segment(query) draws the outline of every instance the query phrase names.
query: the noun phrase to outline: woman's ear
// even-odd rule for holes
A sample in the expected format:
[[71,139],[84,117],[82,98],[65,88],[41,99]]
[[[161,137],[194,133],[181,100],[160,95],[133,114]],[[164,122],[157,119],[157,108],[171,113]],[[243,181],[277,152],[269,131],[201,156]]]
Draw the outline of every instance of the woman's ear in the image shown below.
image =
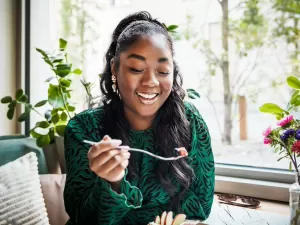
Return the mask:
[[110,62],[111,70],[112,75],[116,77],[116,71],[115,64],[115,60],[113,57]]

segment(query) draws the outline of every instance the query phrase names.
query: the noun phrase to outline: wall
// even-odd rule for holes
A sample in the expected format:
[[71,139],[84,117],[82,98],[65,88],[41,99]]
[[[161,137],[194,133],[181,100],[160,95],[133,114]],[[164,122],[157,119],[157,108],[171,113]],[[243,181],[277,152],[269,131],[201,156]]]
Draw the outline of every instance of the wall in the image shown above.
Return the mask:
[[[0,66],[0,98],[7,95],[14,95],[15,91],[16,83],[16,62],[17,60],[16,51],[16,1],[15,0],[1,0],[0,3]],[[15,121],[9,121],[6,116],[7,110],[7,106],[0,103],[0,135],[12,134],[16,133],[17,126]]]

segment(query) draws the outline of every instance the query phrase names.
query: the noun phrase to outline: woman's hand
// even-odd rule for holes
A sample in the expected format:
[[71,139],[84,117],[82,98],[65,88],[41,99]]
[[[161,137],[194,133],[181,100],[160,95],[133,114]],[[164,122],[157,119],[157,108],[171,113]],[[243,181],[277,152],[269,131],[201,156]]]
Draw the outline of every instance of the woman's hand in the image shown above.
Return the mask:
[[100,142],[90,148],[88,152],[89,165],[91,170],[100,177],[111,183],[113,187],[117,183],[124,177],[125,173],[125,168],[127,168],[129,162],[130,154],[127,150],[123,150],[115,149],[121,144],[121,140],[112,139],[106,135]]

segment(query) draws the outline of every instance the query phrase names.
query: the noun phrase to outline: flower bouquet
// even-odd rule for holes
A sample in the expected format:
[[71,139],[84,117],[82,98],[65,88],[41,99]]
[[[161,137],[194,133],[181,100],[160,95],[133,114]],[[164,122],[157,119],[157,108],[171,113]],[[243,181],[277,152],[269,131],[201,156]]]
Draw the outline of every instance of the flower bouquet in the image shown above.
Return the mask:
[[275,149],[275,153],[279,154],[278,162],[283,159],[288,159],[290,163],[289,164],[289,170],[295,172],[295,183],[289,188],[290,194],[290,225],[300,225],[300,217],[298,221],[298,217],[300,216],[300,175],[299,170],[300,164],[298,164],[297,160],[300,155],[300,120],[296,119],[295,116],[297,112],[300,105],[300,83],[299,79],[293,76],[287,77],[287,83],[294,91],[286,108],[287,109],[283,109],[277,105],[272,103],[267,103],[259,108],[261,112],[268,113],[275,115],[277,120],[277,125],[275,128],[269,127],[263,132],[264,140],[264,144],[268,144]]

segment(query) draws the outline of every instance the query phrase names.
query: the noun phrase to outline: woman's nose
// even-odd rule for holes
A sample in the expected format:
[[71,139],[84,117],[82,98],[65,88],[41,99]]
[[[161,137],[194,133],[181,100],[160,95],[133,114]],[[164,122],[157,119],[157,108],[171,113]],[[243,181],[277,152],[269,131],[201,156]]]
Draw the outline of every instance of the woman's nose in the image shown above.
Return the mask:
[[158,80],[155,72],[153,71],[149,71],[143,74],[142,83],[143,86],[147,86],[152,87],[157,86],[159,85],[159,81]]

